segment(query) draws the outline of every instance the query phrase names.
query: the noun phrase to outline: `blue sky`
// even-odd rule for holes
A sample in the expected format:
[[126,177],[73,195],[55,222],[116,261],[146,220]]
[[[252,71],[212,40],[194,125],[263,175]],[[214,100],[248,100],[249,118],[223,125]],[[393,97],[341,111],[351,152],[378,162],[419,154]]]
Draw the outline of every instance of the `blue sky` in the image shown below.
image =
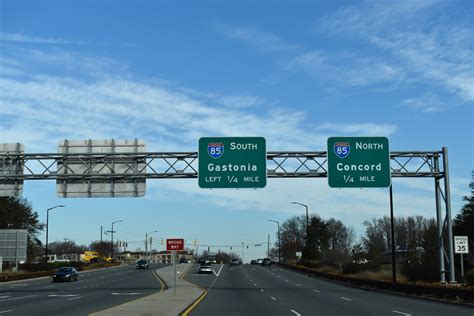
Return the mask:
[[[392,150],[439,150],[445,145],[449,151],[453,211],[460,209],[462,196],[467,195],[473,158],[473,9],[473,1],[259,1],[205,1],[198,4],[184,1],[10,1],[0,0],[0,143],[22,142],[28,152],[56,152],[59,141],[66,139],[143,139],[149,151],[197,151],[197,139],[206,136],[264,136],[269,150],[326,150],[326,139],[331,136],[388,136]],[[266,241],[268,233],[275,242],[275,225],[266,219],[283,221],[290,216],[303,214],[304,208],[288,204],[294,200],[310,205],[310,210],[326,218],[335,217],[362,234],[364,220],[389,214],[387,189],[337,190],[328,188],[326,179],[270,179],[265,190],[204,190],[193,180],[148,180],[145,198],[113,199],[62,199],[55,197],[55,181],[26,182],[23,196],[30,200],[44,222],[45,208],[64,203],[67,208],[52,210],[50,228],[50,240],[72,239],[85,244],[100,237],[100,226],[121,218],[124,222],[117,225],[117,238],[143,248],[144,233],[158,229],[157,238],[180,237],[206,245],[234,245]],[[394,179],[395,214],[435,216],[433,179]],[[249,248],[245,259],[264,256],[264,246]]]

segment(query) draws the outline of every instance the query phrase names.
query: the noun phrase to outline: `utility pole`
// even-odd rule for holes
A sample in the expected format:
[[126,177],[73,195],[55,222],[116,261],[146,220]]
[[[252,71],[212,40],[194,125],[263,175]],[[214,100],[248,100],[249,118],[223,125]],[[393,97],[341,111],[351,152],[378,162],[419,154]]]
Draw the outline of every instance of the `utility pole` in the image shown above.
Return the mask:
[[267,247],[267,257],[270,258],[270,234],[268,234]]
[[244,262],[244,242],[240,243],[242,244],[242,265]]
[[100,228],[101,228],[100,232],[101,230],[100,236],[100,240],[102,245],[103,239],[103,228],[102,224]]

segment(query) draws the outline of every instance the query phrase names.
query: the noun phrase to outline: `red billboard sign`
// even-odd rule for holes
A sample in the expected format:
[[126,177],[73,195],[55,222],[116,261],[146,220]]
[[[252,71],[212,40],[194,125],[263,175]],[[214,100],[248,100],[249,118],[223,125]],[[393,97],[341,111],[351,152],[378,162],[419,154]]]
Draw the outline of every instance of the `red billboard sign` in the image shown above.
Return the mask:
[[167,248],[166,246],[167,251],[177,251],[184,250],[184,239],[167,239],[167,244],[166,242]]

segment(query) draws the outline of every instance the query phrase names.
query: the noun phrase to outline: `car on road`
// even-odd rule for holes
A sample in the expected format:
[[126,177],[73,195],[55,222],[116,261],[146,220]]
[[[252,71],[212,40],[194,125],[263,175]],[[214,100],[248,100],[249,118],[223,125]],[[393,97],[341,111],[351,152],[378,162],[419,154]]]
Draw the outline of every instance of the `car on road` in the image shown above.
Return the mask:
[[257,260],[254,260],[254,259],[250,261],[250,264],[253,265],[257,265]]
[[149,268],[148,263],[146,260],[142,259],[136,262],[136,269],[147,269]]
[[240,265],[240,260],[238,259],[232,259],[230,263],[231,266],[235,266],[234,265],[236,266]]
[[187,259],[184,257],[180,258],[180,259],[179,263],[183,264],[184,263],[189,263],[192,261],[188,259]]
[[198,269],[198,273],[201,274],[211,274],[213,273],[212,266],[208,263],[204,263],[203,265],[202,263]]
[[263,261],[263,259],[257,259],[257,264],[256,262],[257,265],[261,265]]
[[70,282],[79,280],[78,279],[78,271],[73,267],[62,267],[57,270],[57,271],[53,273],[53,282],[60,281],[70,281]]
[[264,258],[262,261],[261,265],[264,266],[271,266],[271,259],[269,258]]

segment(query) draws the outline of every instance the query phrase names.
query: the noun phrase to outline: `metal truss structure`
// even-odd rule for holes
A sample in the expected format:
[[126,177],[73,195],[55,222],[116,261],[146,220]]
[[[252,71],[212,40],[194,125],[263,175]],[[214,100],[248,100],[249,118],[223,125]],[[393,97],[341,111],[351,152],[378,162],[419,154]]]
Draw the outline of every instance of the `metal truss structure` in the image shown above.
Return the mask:
[[[19,188],[25,180],[56,180],[59,185],[63,181],[105,181],[122,180],[137,181],[147,179],[179,179],[198,178],[198,152],[150,152],[146,153],[77,154],[69,153],[0,153],[0,185],[15,185]],[[438,228],[440,269],[440,281],[445,284],[445,264],[448,265],[449,283],[455,283],[453,239],[452,233],[450,189],[447,150],[444,146],[441,151],[403,151],[390,153],[391,165],[391,176],[401,178],[433,178],[434,182]],[[327,178],[327,151],[274,151],[267,153],[267,178]],[[114,166],[117,162],[128,167],[118,172],[114,172]],[[77,168],[70,168],[71,164],[82,165],[81,172],[77,172]]]

